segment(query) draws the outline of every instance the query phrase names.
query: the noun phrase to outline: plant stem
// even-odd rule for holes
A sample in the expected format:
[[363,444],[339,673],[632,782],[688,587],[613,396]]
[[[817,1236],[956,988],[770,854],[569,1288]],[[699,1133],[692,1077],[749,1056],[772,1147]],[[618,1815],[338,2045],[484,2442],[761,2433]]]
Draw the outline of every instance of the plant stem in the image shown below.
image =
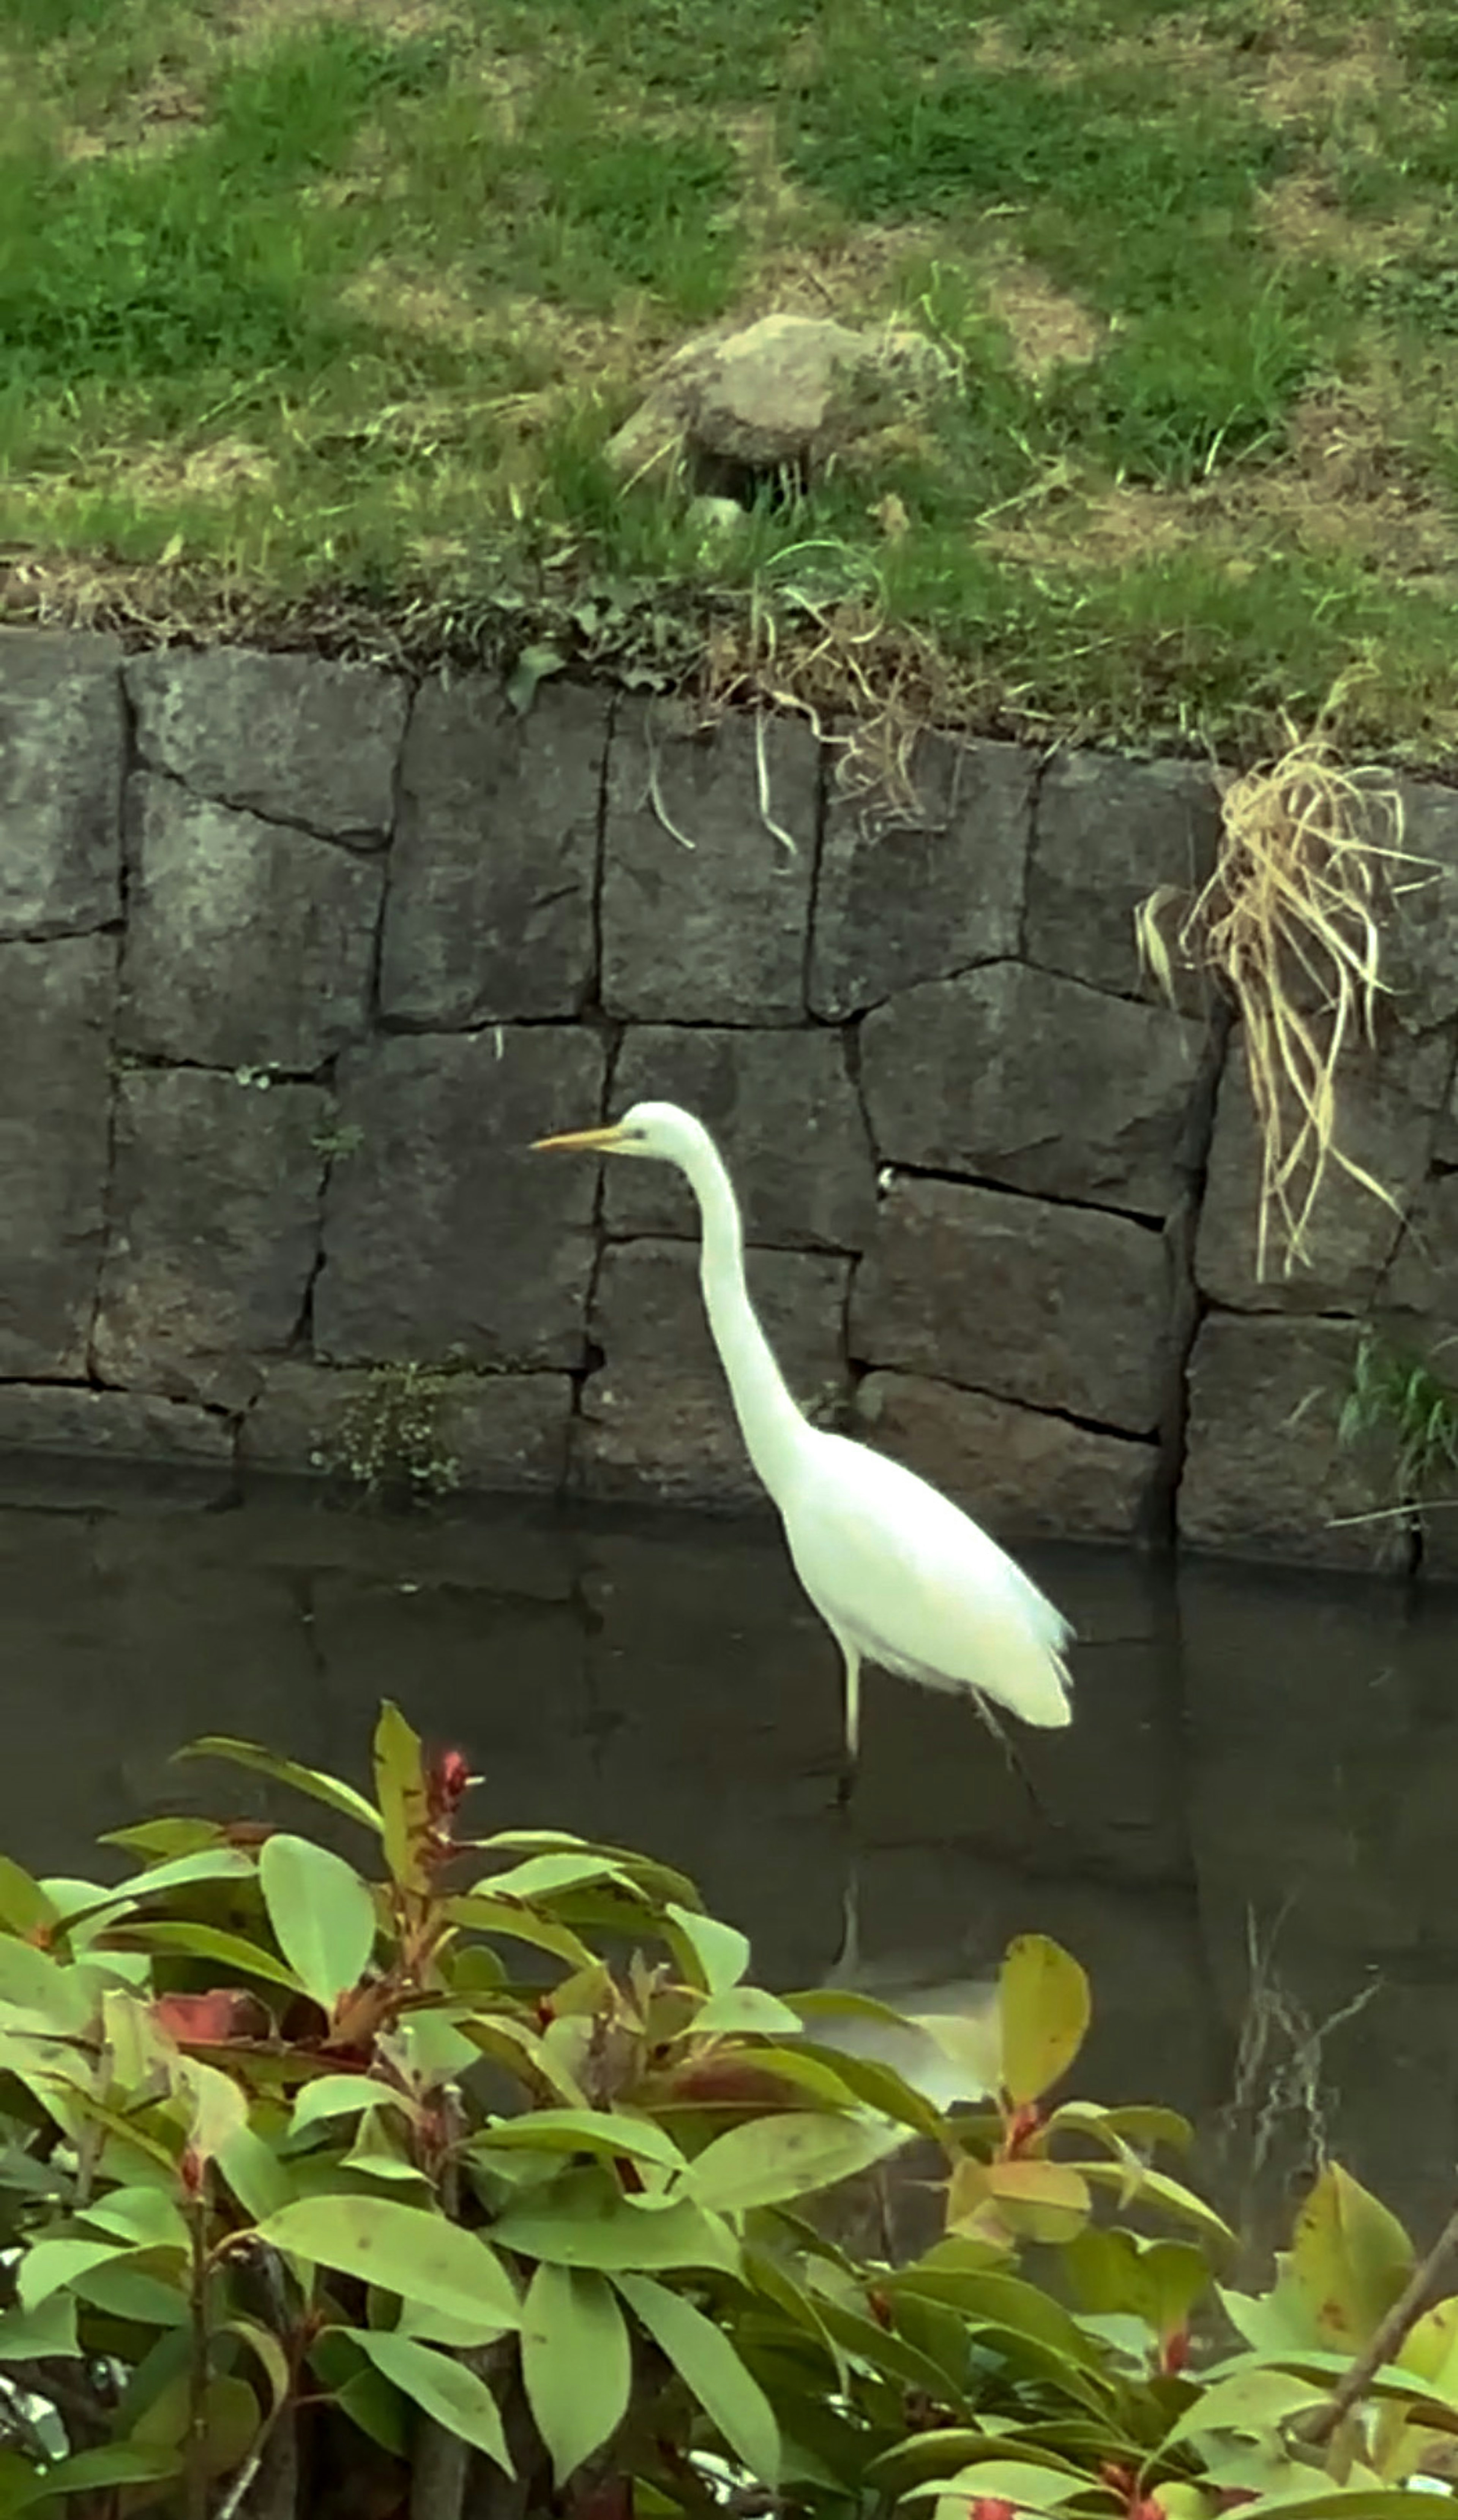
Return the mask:
[[208,2520],[207,2398],[209,2375],[209,2341],[207,2321],[208,2255],[206,2233],[207,2207],[204,2191],[189,2198],[185,2207],[191,2235],[191,2261],[189,2302],[192,2350],[189,2376],[189,2413],[185,2472],[185,2520]]
[[1458,2246],[1458,2213],[1455,2209],[1431,2250],[1416,2268],[1403,2290],[1325,2405],[1298,2427],[1302,2439],[1315,2446],[1324,2445],[1367,2389],[1376,2371],[1393,2357],[1425,2310],[1433,2282],[1444,2261]]

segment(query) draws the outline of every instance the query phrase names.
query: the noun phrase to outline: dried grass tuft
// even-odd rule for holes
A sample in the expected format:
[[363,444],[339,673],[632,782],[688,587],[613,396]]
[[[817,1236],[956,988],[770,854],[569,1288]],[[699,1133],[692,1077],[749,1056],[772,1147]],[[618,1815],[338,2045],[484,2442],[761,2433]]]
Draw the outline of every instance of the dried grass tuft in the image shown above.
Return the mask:
[[1326,736],[1300,737],[1287,721],[1288,746],[1278,759],[1234,778],[1222,794],[1220,842],[1214,872],[1192,903],[1174,887],[1158,887],[1135,912],[1138,942],[1145,967],[1167,995],[1173,995],[1172,956],[1163,922],[1184,903],[1172,949],[1186,967],[1214,974],[1234,1000],[1244,1024],[1252,1091],[1261,1145],[1256,1273],[1264,1279],[1273,1238],[1280,1246],[1283,1275],[1309,1259],[1306,1233],[1330,1163],[1397,1213],[1396,1202],[1384,1185],[1344,1151],[1338,1140],[1338,1071],[1343,1053],[1355,1042],[1374,1043],[1377,1001],[1386,988],[1381,971],[1382,922],[1392,897],[1433,879],[1437,868],[1404,849],[1402,794],[1389,772],[1377,767],[1343,768]]

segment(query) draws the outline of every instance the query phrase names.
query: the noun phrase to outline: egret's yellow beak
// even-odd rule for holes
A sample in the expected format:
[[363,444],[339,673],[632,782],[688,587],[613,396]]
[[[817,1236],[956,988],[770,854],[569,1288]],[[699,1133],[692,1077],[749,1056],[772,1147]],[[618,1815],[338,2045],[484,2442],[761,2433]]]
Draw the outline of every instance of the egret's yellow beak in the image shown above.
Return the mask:
[[533,1143],[533,1150],[568,1150],[608,1152],[616,1150],[620,1142],[620,1130],[617,1124],[550,1136]]

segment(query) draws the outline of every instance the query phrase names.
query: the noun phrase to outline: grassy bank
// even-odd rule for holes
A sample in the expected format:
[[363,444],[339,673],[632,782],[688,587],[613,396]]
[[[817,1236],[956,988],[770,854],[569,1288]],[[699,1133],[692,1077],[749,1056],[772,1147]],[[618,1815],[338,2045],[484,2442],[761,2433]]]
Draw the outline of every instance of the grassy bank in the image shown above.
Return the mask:
[[[1137,0],[457,0],[308,12],[279,0],[0,0],[0,79],[20,103],[0,140],[0,588],[9,615],[298,636],[382,652],[510,653],[525,641],[723,690],[788,683],[814,700],[898,692],[911,709],[1128,737],[1259,740],[1279,703],[1308,715],[1343,679],[1343,727],[1390,753],[1440,761],[1452,742],[1458,544],[1458,287],[1447,247],[1458,169],[1458,21],[1450,7],[1218,0],[1202,9]],[[801,501],[759,509],[735,537],[708,545],[681,498],[612,485],[600,450],[663,353],[704,324],[785,306],[854,321],[911,320],[951,352],[958,382],[929,420],[886,430]]]

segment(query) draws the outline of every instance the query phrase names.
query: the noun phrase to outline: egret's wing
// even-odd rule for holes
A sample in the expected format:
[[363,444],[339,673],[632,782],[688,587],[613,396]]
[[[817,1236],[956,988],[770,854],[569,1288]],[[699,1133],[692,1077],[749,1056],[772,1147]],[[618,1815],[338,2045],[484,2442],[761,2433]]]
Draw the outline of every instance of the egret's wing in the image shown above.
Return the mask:
[[1071,1720],[1062,1656],[1071,1633],[1061,1615],[1006,1553],[963,1512],[908,1469],[845,1439],[822,1434],[783,1505],[787,1536],[799,1577],[822,1615],[872,1659],[935,1686],[981,1689],[1035,1724],[1057,1725]]

